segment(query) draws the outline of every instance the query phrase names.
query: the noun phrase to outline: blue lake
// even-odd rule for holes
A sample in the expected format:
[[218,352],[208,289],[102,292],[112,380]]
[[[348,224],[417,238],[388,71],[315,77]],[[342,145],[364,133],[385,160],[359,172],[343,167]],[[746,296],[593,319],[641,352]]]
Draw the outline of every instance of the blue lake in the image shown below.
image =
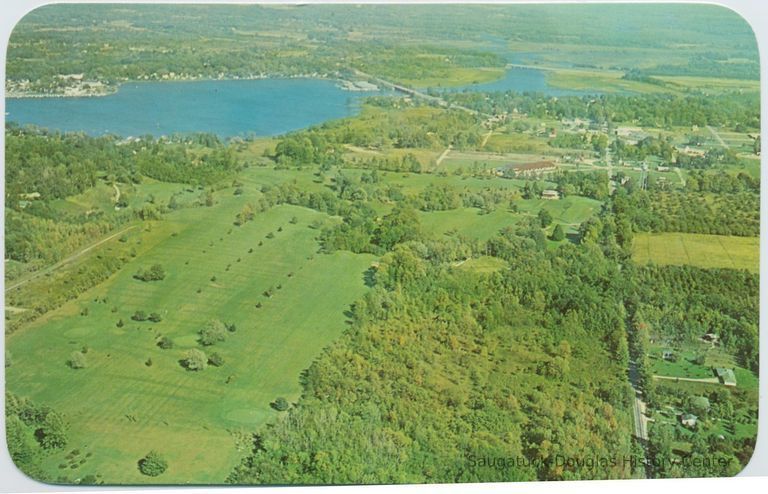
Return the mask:
[[[344,91],[330,80],[308,79],[274,79],[177,82],[144,82],[123,84],[116,93],[104,97],[6,99],[6,120],[22,124],[33,124],[41,127],[63,131],[81,131],[91,135],[116,134],[121,136],[168,135],[175,133],[206,132],[225,137],[254,135],[263,136],[277,135],[335,119],[353,115],[359,111],[361,99],[378,93]],[[449,89],[453,91],[496,91],[539,92],[555,96],[584,93],[560,90],[549,86],[542,70],[512,68],[498,81]]]
[[34,98],[6,99],[6,120],[64,131],[82,131],[92,135],[111,133],[123,136],[158,135],[192,132],[207,132],[226,137],[254,134],[263,136],[276,135],[357,113],[360,99],[373,93],[352,92],[339,89],[334,81],[318,79],[259,79],[259,80],[171,82],[147,82],[123,84],[116,93],[101,97],[67,98]]
[[551,86],[547,83],[545,72],[541,70],[524,68],[509,68],[502,79],[486,83],[473,84],[454,88],[446,89],[449,91],[479,91],[477,92],[513,91],[521,93],[529,92],[534,93],[540,93],[552,96],[583,95],[588,93],[584,91],[580,91],[561,89]]

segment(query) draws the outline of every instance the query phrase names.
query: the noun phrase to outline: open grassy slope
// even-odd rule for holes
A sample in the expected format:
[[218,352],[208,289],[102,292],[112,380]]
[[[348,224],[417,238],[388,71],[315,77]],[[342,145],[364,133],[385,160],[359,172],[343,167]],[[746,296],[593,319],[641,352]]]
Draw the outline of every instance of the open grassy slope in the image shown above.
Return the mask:
[[[15,361],[7,371],[8,390],[49,405],[65,415],[72,425],[68,448],[46,459],[44,467],[55,476],[58,471],[72,477],[97,472],[110,482],[141,483],[150,480],[137,470],[137,461],[151,449],[159,450],[169,461],[169,470],[154,482],[222,482],[239,457],[234,433],[242,428],[252,429],[278,414],[268,406],[278,395],[294,401],[300,394],[299,376],[321,350],[345,329],[345,309],[365,290],[364,274],[373,257],[342,252],[327,255],[317,254],[316,231],[307,227],[320,213],[294,206],[278,206],[240,227],[232,226],[235,215],[250,198],[233,196],[227,189],[217,194],[218,204],[210,208],[182,209],[152,227],[162,229],[166,239],[133,261],[111,279],[6,339]],[[186,350],[199,347],[195,334],[211,317],[237,325],[226,341],[203,350],[223,355],[225,364],[198,372],[187,371],[178,363]],[[161,262],[168,274],[163,281],[145,283],[132,278],[137,269]],[[78,469],[62,471],[56,468],[73,448],[92,455]],[[65,365],[70,353],[88,345],[86,369],[74,370]],[[160,313],[164,319],[158,323],[131,321],[135,310]],[[174,349],[161,350],[156,344],[160,334],[174,339]],[[280,286],[270,299],[262,294],[271,286]],[[116,327],[121,318],[125,326]]]

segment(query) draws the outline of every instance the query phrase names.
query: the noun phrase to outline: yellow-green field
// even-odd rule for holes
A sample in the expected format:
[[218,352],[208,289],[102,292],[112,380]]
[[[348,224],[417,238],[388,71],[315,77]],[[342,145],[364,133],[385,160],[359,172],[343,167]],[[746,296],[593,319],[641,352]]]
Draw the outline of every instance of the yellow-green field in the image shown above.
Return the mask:
[[633,258],[639,263],[644,264],[650,262],[661,265],[681,265],[685,264],[708,268],[722,268],[745,269],[755,273],[759,272],[759,237],[743,237],[680,233],[663,233],[653,234],[641,233],[634,236]]
[[660,84],[624,79],[624,72],[613,70],[599,70],[550,68],[542,67],[547,72],[547,80],[550,85],[561,88],[577,90],[597,90],[608,93],[619,92],[658,93],[683,93],[691,89],[706,89],[713,92],[742,91],[759,91],[759,81],[753,80],[731,79],[712,77],[672,76],[653,76]]
[[403,77],[397,78],[397,81],[407,86],[418,87],[451,87],[492,82],[503,77],[505,72],[503,68],[482,67],[478,68],[450,67],[442,76],[411,78]]

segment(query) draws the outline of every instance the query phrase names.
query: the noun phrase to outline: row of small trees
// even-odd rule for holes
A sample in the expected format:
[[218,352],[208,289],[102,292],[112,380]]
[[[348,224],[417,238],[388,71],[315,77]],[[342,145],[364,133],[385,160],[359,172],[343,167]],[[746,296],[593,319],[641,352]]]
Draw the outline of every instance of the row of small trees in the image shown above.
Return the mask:
[[140,269],[134,276],[135,279],[140,280],[145,282],[156,281],[160,281],[164,279],[166,275],[166,272],[161,264],[155,264],[150,267],[145,269],[145,268]]

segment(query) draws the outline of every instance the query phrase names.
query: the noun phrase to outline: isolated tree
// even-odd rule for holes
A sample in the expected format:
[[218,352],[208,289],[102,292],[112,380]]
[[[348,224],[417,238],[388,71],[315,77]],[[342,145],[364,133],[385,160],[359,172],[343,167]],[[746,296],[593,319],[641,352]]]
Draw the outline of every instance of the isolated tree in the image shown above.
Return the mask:
[[558,223],[555,227],[551,236],[552,241],[560,241],[564,239],[565,238],[565,234],[563,229],[561,225]]
[[157,343],[158,347],[162,349],[169,349],[173,348],[174,344],[173,340],[167,337],[168,336],[164,336],[160,338],[160,339]]
[[227,329],[224,323],[215,319],[211,319],[199,332],[199,342],[205,346],[209,346],[226,339],[226,335]]
[[235,225],[240,226],[253,219],[255,216],[254,207],[250,204],[245,204],[242,209],[236,216]]
[[72,369],[81,369],[86,367],[87,363],[85,355],[81,351],[76,351],[71,353],[70,357],[67,363]]
[[157,313],[153,312],[148,316],[148,319],[153,322],[158,322],[162,321],[162,317]]
[[207,207],[211,207],[215,204],[214,197],[212,191],[208,191],[201,194],[201,203],[205,205]]
[[701,416],[705,416],[709,412],[710,408],[710,402],[706,397],[702,396],[697,396],[689,398],[689,407],[696,415]]
[[157,451],[151,451],[143,458],[138,463],[138,467],[142,474],[153,477],[157,476],[165,472],[168,466],[167,461]]
[[538,217],[542,228],[545,228],[551,224],[553,220],[551,213],[545,209],[541,209],[538,214]]
[[183,360],[184,366],[189,370],[195,371],[204,370],[207,366],[208,359],[206,355],[203,351],[196,349],[192,349],[185,353],[185,357]]
[[289,404],[285,398],[283,397],[279,397],[275,399],[275,401],[271,403],[272,408],[273,408],[278,411],[284,411],[288,409],[289,408]]
[[213,352],[215,353],[211,353],[208,357],[208,363],[213,366],[218,367],[219,367],[224,364],[224,360],[222,356],[220,354]]
[[165,271],[161,264],[155,264],[150,267],[149,272],[152,280],[160,280],[164,279],[165,275]]
[[147,316],[145,312],[140,310],[137,310],[131,317],[132,320],[141,322],[147,320]]

